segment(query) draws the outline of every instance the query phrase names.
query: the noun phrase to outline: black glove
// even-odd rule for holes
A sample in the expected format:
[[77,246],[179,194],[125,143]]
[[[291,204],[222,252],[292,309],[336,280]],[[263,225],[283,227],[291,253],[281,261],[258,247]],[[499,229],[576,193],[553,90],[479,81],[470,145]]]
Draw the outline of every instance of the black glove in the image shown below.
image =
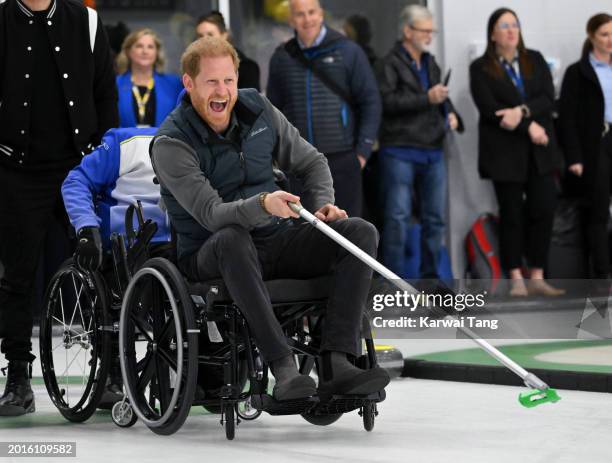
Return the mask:
[[98,227],[82,227],[78,233],[78,242],[75,254],[76,265],[83,271],[96,271],[102,263],[103,253],[100,233]]

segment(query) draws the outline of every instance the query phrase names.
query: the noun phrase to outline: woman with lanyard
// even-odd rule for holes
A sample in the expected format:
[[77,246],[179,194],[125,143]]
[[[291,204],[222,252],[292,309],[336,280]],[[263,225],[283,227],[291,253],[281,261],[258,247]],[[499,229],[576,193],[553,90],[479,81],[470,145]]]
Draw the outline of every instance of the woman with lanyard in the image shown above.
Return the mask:
[[[559,164],[554,136],[552,115],[554,100],[554,87],[548,65],[539,52],[525,48],[517,15],[509,8],[500,8],[490,15],[487,28],[487,48],[483,55],[470,65],[470,82],[472,97],[479,111],[479,171],[481,178],[492,179],[499,206],[500,224],[500,249],[502,265],[510,276],[510,296],[526,296],[530,294],[553,296],[564,294],[563,290],[555,288],[544,280],[544,268],[546,264],[556,203],[557,188],[553,174]],[[529,280],[525,282],[522,270],[525,266],[523,258],[529,271]]]
[[590,18],[586,28],[588,36],[584,45],[581,59],[567,68],[563,81],[560,102],[560,116],[561,138],[569,173],[581,178],[586,197],[587,211],[587,238],[593,277],[598,278],[608,278],[610,274],[610,262],[607,225],[609,220],[611,160],[612,152],[612,15],[601,13]]
[[117,78],[117,83],[119,98],[120,127],[142,127],[151,126],[158,127],[176,105],[177,98],[183,87],[179,76],[162,73],[165,62],[160,39],[153,30],[146,28],[131,32],[124,40],[121,51],[117,58],[117,67],[119,74]]

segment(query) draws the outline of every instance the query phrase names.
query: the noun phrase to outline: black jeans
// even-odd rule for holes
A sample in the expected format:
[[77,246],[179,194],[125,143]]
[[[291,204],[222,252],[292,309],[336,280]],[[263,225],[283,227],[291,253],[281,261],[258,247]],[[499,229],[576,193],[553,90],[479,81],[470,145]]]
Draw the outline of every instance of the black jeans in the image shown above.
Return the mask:
[[516,182],[493,182],[499,206],[500,224],[500,252],[503,267],[507,270],[522,267],[522,257],[525,256],[530,267],[545,268],[551,237],[552,227],[557,200],[557,188],[553,174],[539,175],[532,159],[526,183]]
[[350,217],[361,217],[362,213],[363,193],[363,182],[360,164],[356,154],[354,151],[343,152],[326,154],[333,181],[335,200],[335,205],[345,210]]
[[31,335],[33,324],[33,305],[32,290],[36,275],[37,267],[50,220],[54,215],[67,225],[67,220],[60,193],[60,187],[67,173],[65,169],[55,171],[27,172],[0,166],[0,261],[4,266],[5,272],[0,282],[0,335],[3,339],[0,350],[4,353],[7,360],[21,360],[32,361],[35,357],[32,353]]
[[[182,259],[179,263],[180,268],[190,279],[203,281],[222,277],[235,302],[245,316],[256,343],[266,361],[271,362],[287,355],[290,351],[280,325],[274,314],[264,280],[283,278],[306,279],[332,273],[334,282],[329,299],[320,349],[344,352],[353,355],[358,355],[360,351],[360,334],[361,322],[373,270],[308,223],[291,220],[267,236],[252,234],[242,227],[232,225],[222,228],[211,236],[194,255]],[[372,256],[376,255],[378,234],[374,226],[360,218],[350,218],[330,223],[331,227]]]

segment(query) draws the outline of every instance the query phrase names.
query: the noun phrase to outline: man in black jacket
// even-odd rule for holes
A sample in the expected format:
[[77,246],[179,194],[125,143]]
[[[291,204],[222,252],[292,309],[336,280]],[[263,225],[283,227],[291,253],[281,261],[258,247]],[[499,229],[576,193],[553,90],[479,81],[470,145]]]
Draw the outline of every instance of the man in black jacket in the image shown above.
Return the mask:
[[[99,143],[102,133],[118,124],[117,99],[110,48],[101,22],[95,11],[74,0],[11,0],[0,5],[0,157],[0,258],[6,270],[0,282],[0,325],[1,351],[9,362],[6,388],[0,399],[0,416],[14,416],[34,411],[34,399],[30,385],[32,354],[31,336],[33,321],[31,291],[43,242],[50,219],[56,214],[64,215],[60,193],[60,186],[68,171]],[[89,236],[80,236],[80,240],[89,240]]]
[[382,240],[382,257],[384,264],[400,276],[407,277],[404,262],[407,233],[411,216],[411,195],[413,186],[418,177],[421,220],[421,250],[420,277],[438,279],[438,267],[445,223],[446,175],[443,154],[443,141],[448,130],[463,130],[461,121],[448,98],[448,88],[441,83],[440,70],[432,55],[427,52],[434,32],[432,15],[424,6],[412,5],[405,8],[401,16],[402,40],[396,44],[384,59],[379,74],[379,82],[383,104],[383,120],[379,137],[380,141],[381,182],[383,186],[384,216]]

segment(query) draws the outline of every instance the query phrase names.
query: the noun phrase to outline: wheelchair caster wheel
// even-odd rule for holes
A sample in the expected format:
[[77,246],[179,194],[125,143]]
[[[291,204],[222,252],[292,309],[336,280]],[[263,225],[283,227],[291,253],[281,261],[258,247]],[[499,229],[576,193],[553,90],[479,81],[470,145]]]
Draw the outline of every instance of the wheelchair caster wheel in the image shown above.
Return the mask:
[[111,416],[112,420],[117,426],[125,428],[133,426],[137,420],[137,416],[129,402],[125,401],[121,401],[114,404],[111,410]]
[[252,407],[250,396],[245,401],[239,402],[236,407],[236,412],[238,416],[242,419],[248,421],[257,419],[261,414],[263,412]]
[[364,429],[369,432],[373,430],[375,422],[375,418],[378,414],[376,404],[372,403],[369,403],[364,405],[361,409],[359,413],[362,416],[363,420]]
[[235,426],[236,424],[235,419],[234,404],[227,404],[224,406],[224,410],[222,422],[224,426],[227,440],[233,440],[235,436]]

